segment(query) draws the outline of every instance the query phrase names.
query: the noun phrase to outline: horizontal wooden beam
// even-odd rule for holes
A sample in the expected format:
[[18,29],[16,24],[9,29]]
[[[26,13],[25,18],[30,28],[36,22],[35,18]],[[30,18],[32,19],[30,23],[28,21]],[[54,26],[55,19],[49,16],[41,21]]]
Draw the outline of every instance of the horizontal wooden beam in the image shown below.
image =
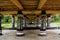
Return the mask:
[[17,14],[17,11],[0,11],[0,14],[13,14],[11,15]]
[[[38,14],[36,15],[41,14],[41,10],[38,10],[34,11],[23,11],[24,14]],[[60,10],[46,10],[46,14],[50,14],[55,15],[56,14],[60,14]]]
[[[33,11],[23,11],[22,10],[23,14],[27,15],[25,14],[34,14],[38,15],[41,14],[41,10],[37,10]],[[46,14],[50,14],[55,15],[56,14],[60,14],[60,10],[46,10]],[[17,14],[17,11],[0,11],[0,14]]]
[[11,0],[19,9],[23,10],[23,7],[21,3],[17,0]]

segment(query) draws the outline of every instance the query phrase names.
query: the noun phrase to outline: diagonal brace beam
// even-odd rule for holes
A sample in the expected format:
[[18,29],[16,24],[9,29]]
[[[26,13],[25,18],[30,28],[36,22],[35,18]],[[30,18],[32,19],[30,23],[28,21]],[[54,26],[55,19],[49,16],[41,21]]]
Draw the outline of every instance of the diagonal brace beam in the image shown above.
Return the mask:
[[23,10],[23,6],[21,4],[18,0],[11,0],[19,9]]

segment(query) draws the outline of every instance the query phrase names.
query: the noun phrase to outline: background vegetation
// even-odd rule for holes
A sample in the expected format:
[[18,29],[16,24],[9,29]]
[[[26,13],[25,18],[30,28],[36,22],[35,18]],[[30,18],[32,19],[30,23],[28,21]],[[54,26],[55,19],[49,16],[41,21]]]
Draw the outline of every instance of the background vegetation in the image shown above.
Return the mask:
[[[12,15],[4,15],[6,14],[2,15],[2,22],[1,20],[2,24],[2,27],[12,27]],[[15,15],[15,27],[17,23],[17,17]]]
[[[12,15],[4,15],[6,14],[2,15],[2,27],[12,27]],[[51,19],[51,22],[54,23],[60,23],[60,14],[55,14],[57,15],[53,15]],[[17,17],[15,15],[15,24],[18,24],[17,23]],[[16,26],[17,25],[15,25],[15,26]]]
[[53,15],[51,19],[51,22],[54,23],[60,23],[60,14],[55,14],[57,15]]

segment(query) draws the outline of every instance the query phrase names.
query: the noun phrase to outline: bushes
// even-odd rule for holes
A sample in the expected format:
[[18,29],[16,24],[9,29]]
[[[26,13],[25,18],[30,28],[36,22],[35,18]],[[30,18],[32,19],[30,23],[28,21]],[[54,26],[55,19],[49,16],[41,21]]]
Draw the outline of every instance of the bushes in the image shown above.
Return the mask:
[[57,14],[53,16],[51,22],[60,22],[60,14]]
[[[12,20],[11,16],[13,15],[2,15],[2,21],[3,25],[5,23],[11,23],[12,21]],[[17,16],[15,20],[17,23]]]

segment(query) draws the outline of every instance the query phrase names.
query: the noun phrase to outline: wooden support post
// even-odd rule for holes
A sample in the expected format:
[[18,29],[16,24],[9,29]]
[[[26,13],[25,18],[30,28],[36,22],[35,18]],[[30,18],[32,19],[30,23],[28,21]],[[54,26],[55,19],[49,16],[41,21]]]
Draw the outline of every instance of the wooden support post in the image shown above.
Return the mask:
[[51,17],[50,16],[52,15],[47,15],[47,28],[51,27],[50,26],[50,21]]
[[27,23],[26,16],[24,20],[25,20],[25,27],[27,27]]
[[[39,19],[37,18],[37,28],[39,26]],[[38,17],[38,16],[37,16]]]
[[2,15],[0,13],[0,35],[2,35],[2,31],[1,22]]
[[26,15],[24,15],[25,25],[26,28],[27,26],[27,19]]
[[15,28],[15,18],[13,14],[12,17],[12,28]]
[[40,32],[40,36],[46,36],[46,13],[44,9],[41,14],[41,23]]
[[24,36],[23,29],[23,18],[22,11],[18,11],[18,15],[17,26],[17,36]]
[[26,24],[26,15],[24,15],[24,26],[27,27]]

